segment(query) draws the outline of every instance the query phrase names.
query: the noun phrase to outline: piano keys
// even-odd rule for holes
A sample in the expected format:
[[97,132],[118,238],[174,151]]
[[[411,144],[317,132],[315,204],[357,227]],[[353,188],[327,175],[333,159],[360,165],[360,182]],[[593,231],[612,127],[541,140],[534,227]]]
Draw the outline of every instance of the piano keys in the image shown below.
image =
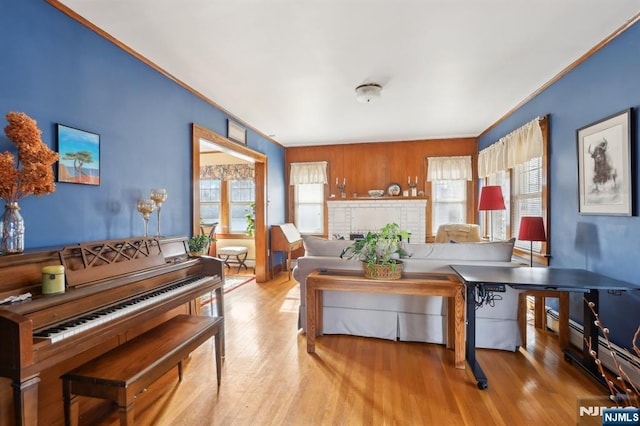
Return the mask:
[[[4,410],[0,414],[0,424],[12,423],[26,425],[61,423],[64,419],[60,375],[180,313],[199,314],[199,296],[215,290],[219,309],[223,310],[222,300],[223,265],[218,259],[207,257],[193,259],[187,256],[186,237],[157,240],[152,238],[129,239],[86,243],[61,249],[37,251],[18,255],[0,257],[0,273],[3,277],[0,287],[0,299],[30,292],[34,297],[22,302],[0,305],[0,406],[14,407],[13,416]],[[65,267],[67,286],[65,293],[44,296],[41,291],[41,267],[63,263]]]
[[207,277],[187,280],[183,282],[176,283],[158,290],[134,298],[81,316],[74,319],[43,330],[39,331],[33,333],[34,338],[48,339],[49,343],[54,343],[122,317],[129,315],[139,310],[146,308],[163,300],[174,297],[183,292],[192,288],[197,288],[211,279]]
[[302,247],[303,246],[302,237],[293,223],[286,223],[279,225],[272,225],[271,230],[271,251],[272,253],[280,251],[287,253],[285,266],[285,270],[289,270],[289,280],[291,280],[291,268],[292,252]]

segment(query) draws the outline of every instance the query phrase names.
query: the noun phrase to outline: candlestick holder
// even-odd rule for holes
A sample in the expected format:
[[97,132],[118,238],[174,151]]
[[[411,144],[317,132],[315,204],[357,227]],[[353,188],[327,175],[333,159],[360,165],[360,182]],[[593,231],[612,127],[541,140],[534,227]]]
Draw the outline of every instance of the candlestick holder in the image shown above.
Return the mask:
[[150,200],[138,200],[137,205],[137,211],[141,213],[143,218],[144,224],[144,237],[148,237],[148,223],[150,215],[155,209],[155,205],[154,201]]
[[158,189],[151,189],[150,193],[150,197],[154,202],[157,209],[157,237],[160,238],[161,236],[160,226],[161,208],[163,203],[167,198],[167,193],[166,189],[160,188]]
[[415,183],[411,183],[410,179],[409,181],[408,179],[408,186],[410,187],[411,191],[411,196],[413,197],[417,196],[417,186],[418,182],[417,181],[417,176],[416,179]]
[[341,194],[341,198],[346,198],[346,194],[345,190],[346,186],[346,183],[342,182],[344,183],[342,184],[337,183],[336,185]]

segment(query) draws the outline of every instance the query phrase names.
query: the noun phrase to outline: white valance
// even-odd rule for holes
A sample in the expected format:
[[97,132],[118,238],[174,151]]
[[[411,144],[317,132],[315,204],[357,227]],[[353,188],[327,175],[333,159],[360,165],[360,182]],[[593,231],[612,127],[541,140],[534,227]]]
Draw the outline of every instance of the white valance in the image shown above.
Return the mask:
[[326,170],[327,164],[326,160],[319,162],[291,163],[290,178],[290,185],[303,184],[324,184],[328,183]]
[[539,122],[541,118],[537,118],[517,129],[490,146],[480,152],[478,159],[478,174],[480,178],[484,178],[492,174],[509,169],[543,155],[543,137]]
[[454,157],[428,157],[428,170],[427,181],[446,180],[465,180],[470,181],[473,179],[472,172],[472,165],[471,156],[458,156]]

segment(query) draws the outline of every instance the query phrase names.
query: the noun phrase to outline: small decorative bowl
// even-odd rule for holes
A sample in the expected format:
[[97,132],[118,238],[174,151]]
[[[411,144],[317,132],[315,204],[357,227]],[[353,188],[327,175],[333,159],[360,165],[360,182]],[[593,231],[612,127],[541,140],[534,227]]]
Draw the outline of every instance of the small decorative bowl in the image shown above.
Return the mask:
[[383,190],[369,190],[368,193],[370,197],[381,197],[384,195],[385,191]]

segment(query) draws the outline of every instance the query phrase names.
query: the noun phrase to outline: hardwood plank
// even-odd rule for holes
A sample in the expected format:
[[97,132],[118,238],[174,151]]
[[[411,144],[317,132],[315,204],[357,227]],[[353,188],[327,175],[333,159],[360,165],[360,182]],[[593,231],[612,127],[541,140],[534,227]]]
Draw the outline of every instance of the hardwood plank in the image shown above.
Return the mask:
[[[580,396],[605,395],[604,391],[576,367],[564,361],[555,335],[528,326],[528,348],[515,353],[492,350],[478,350],[477,356],[491,382],[488,390],[477,390],[470,370],[453,369],[453,352],[442,345],[392,341],[351,336],[327,335],[317,342],[316,354],[306,353],[306,336],[297,332],[297,284],[283,273],[265,284],[247,284],[225,295],[226,358],[223,365],[221,388],[216,392],[213,340],[208,341],[195,351],[185,365],[183,383],[177,384],[174,370],[150,387],[136,402],[136,417],[141,425],[297,425],[426,424],[483,425],[576,424],[576,398]],[[93,425],[118,425],[117,412],[112,413]]]

